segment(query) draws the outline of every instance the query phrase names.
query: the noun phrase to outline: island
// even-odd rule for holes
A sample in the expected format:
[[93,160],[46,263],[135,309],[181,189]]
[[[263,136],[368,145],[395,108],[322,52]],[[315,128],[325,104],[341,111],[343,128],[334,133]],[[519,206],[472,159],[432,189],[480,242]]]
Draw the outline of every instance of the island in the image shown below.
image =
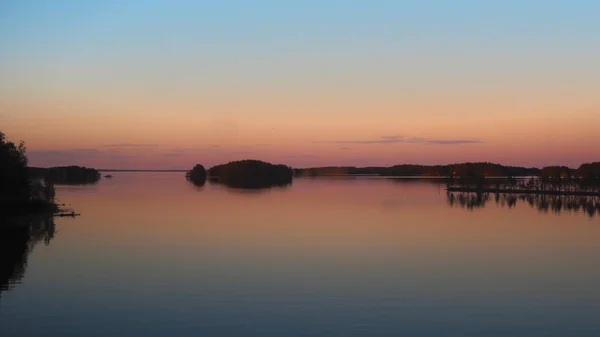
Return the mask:
[[201,186],[205,184],[207,178],[207,174],[206,170],[203,165],[199,164],[198,164],[194,166],[194,168],[186,173],[186,178],[191,182],[196,185]]
[[234,161],[224,164],[211,167],[207,172],[208,178],[212,181],[220,183],[229,187],[253,189],[260,188],[266,188],[276,186],[284,186],[292,183],[293,173],[292,168],[281,164],[274,164],[258,160],[243,160],[239,161]]

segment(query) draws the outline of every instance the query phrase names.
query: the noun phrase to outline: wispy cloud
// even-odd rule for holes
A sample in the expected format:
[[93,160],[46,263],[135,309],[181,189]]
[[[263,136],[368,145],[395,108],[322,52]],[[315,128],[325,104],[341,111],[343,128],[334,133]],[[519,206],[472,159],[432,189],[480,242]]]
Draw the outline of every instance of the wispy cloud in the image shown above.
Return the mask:
[[283,155],[280,157],[285,158],[296,158],[313,159],[318,158],[318,156],[311,154],[286,154],[288,155]]
[[482,143],[482,141],[478,140],[467,140],[459,139],[453,140],[455,139],[450,139],[448,140],[428,140],[427,143],[432,144],[440,144],[444,145],[449,144],[465,144]]
[[105,147],[118,148],[138,147],[157,147],[160,145],[156,144],[148,144],[128,143],[119,143],[117,144],[111,144],[105,145]]
[[[367,140],[344,140],[322,141],[313,141],[313,143],[347,144],[386,144],[399,143],[422,144],[435,144],[442,145],[461,144],[465,144],[482,143],[482,140],[468,139],[430,139],[422,137],[415,137],[407,138],[403,136],[382,136],[377,139]],[[340,148],[342,150],[349,148]]]
[[346,144],[379,144],[396,143],[400,143],[405,141],[404,136],[383,136],[378,139],[372,140],[345,140],[323,141],[313,141],[313,143],[325,143]]

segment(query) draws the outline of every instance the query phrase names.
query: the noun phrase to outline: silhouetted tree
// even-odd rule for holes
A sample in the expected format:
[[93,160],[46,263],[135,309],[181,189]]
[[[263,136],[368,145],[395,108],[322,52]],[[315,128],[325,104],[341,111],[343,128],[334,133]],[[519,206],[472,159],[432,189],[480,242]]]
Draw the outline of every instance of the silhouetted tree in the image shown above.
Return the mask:
[[559,178],[557,179],[571,177],[573,170],[565,166],[549,166],[542,168],[541,173],[542,178],[546,179]]
[[31,181],[27,164],[26,148],[22,141],[18,145],[6,140],[4,133],[0,132],[0,218],[7,216],[19,214],[26,214],[40,212],[56,212],[58,209],[54,202],[54,188],[52,184],[47,184],[37,181]]
[[194,166],[194,168],[190,171],[188,171],[187,175],[186,175],[188,179],[196,185],[202,185],[206,182],[207,174],[206,170],[203,165],[198,164]]
[[600,162],[595,162],[591,163],[586,163],[581,165],[577,170],[577,175],[582,179],[582,183],[588,186],[600,186]]
[[27,168],[27,161],[25,144],[22,141],[17,145],[5,139],[5,134],[0,131],[0,202],[20,200],[23,201],[29,199],[29,182]]

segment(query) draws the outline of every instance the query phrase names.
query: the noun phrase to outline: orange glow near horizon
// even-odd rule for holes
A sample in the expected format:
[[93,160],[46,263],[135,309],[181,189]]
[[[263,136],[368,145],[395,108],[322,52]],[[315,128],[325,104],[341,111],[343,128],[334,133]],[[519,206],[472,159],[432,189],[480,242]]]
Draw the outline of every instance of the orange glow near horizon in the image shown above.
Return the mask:
[[[585,34],[584,24],[592,34],[598,20],[579,7],[581,17],[574,21],[547,20],[534,5],[520,28],[499,23],[496,16],[486,21],[485,15],[505,13],[510,20],[527,5],[501,7],[460,18],[440,17],[457,30],[429,30],[441,23],[432,20],[429,7],[418,13],[397,9],[391,12],[408,16],[401,20],[385,20],[390,11],[374,3],[362,9],[374,16],[354,17],[358,5],[323,4],[323,16],[313,17],[315,26],[304,26],[315,11],[290,11],[277,5],[267,6],[278,15],[246,18],[244,24],[232,18],[228,8],[188,3],[189,9],[123,5],[120,22],[104,11],[88,10],[84,2],[68,10],[15,5],[10,15],[0,17],[5,26],[0,36],[7,50],[0,58],[0,129],[10,140],[27,142],[32,166],[82,165],[104,168],[137,169],[187,169],[196,163],[210,166],[231,160],[261,159],[297,167],[335,165],[443,164],[468,161],[485,161],[524,166],[568,165],[575,168],[584,162],[600,160],[596,140],[600,132],[600,98],[598,88],[600,50],[595,35]],[[163,12],[174,10],[177,15],[163,17]],[[31,21],[32,12],[45,19]],[[372,24],[357,24],[363,19]],[[549,22],[548,30],[539,29]]]
[[[92,103],[52,109],[51,103],[38,102],[26,106],[12,105],[2,106],[2,110],[11,111],[8,120],[3,123],[3,130],[11,140],[24,140],[30,152],[31,164],[35,166],[51,166],[75,164],[103,168],[142,168],[151,169],[172,168],[185,169],[198,162],[209,166],[232,160],[253,158],[272,161],[298,167],[330,165],[390,165],[406,163],[427,164],[442,164],[465,161],[488,161],[511,165],[538,166],[557,164],[574,166],[599,159],[594,149],[596,135],[600,133],[600,114],[591,109],[574,114],[569,112],[512,117],[502,113],[498,107],[483,115],[475,115],[460,107],[448,108],[445,115],[438,115],[442,107],[420,114],[385,114],[380,117],[364,118],[370,114],[351,113],[351,101],[343,105],[339,104],[335,111],[350,111],[345,115],[311,113],[305,116],[298,108],[288,109],[280,114],[251,110],[251,105],[242,111],[220,107],[189,107],[172,114],[151,110],[150,106],[137,104],[129,110],[123,105],[104,110]],[[401,136],[407,139],[446,140],[451,144],[407,142],[377,142],[384,138]],[[398,111],[420,111],[419,106],[407,106]],[[476,141],[478,143],[452,144],[454,140]],[[212,110],[212,114],[193,114],[192,110],[203,111]],[[370,107],[381,112],[387,107]],[[147,111],[146,117],[134,112]],[[77,154],[77,150],[88,150],[85,154]],[[47,160],[53,153],[58,155],[52,160]],[[81,111],[77,115],[68,111]]]

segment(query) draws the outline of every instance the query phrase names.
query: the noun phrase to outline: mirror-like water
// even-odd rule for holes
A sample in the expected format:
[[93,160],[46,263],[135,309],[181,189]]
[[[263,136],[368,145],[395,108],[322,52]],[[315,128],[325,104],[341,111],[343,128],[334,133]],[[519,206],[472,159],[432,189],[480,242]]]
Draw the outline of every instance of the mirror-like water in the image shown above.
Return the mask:
[[25,230],[0,231],[0,336],[485,336],[600,336],[600,215],[591,209],[598,201],[552,200],[447,194],[443,184],[433,181],[359,178],[297,179],[289,186],[265,190],[235,190],[209,183],[199,188],[187,182],[182,173],[115,173],[113,178],[92,186],[58,187],[57,196],[82,214],[79,218],[33,219]]

